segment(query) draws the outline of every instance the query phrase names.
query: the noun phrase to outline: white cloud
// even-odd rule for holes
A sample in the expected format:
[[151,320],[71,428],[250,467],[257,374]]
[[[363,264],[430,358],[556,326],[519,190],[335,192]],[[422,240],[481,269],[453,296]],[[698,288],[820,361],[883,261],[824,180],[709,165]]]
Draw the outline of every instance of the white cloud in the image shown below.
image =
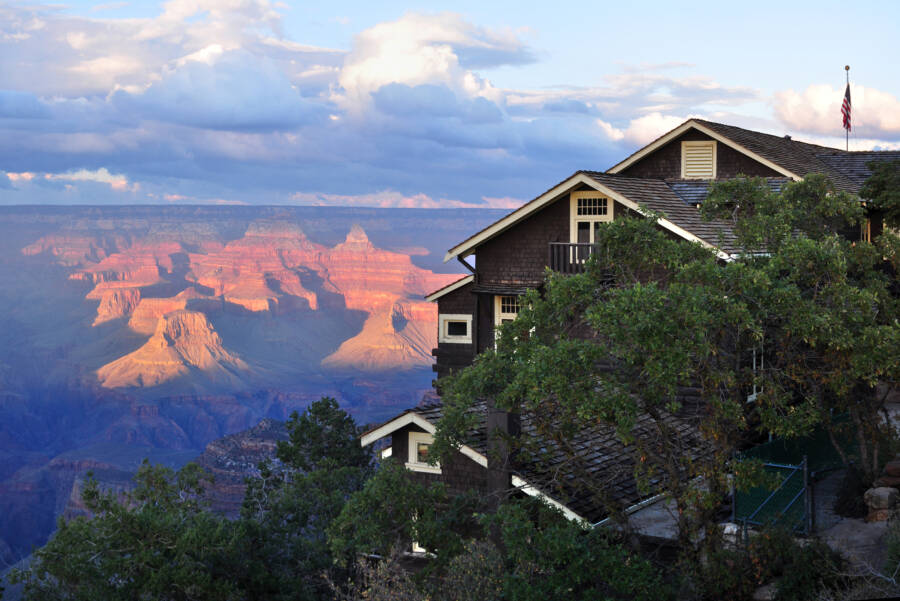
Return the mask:
[[615,127],[601,119],[596,119],[596,124],[607,138],[613,141],[625,141],[640,146],[645,145],[678,126],[690,117],[685,117],[670,115],[665,115],[655,112],[632,120],[624,130]]
[[[844,89],[819,84],[809,86],[802,92],[787,90],[776,93],[773,101],[775,113],[779,120],[794,131],[837,137],[843,132],[840,109],[844,94]],[[892,141],[900,140],[900,100],[888,93],[872,88],[851,84],[853,137]]]
[[425,84],[442,84],[456,94],[469,98],[480,96],[499,103],[502,99],[502,93],[468,67],[472,66],[528,62],[532,57],[527,47],[510,32],[500,32],[476,27],[462,19],[459,15],[447,13],[436,15],[410,13],[395,21],[381,23],[362,32],[355,37],[353,49],[346,57],[339,79],[342,90],[335,98],[351,111],[362,111],[369,105],[372,93],[387,85],[394,83],[413,87]]
[[138,184],[130,185],[126,176],[119,174],[111,174],[107,168],[103,167],[96,170],[81,169],[76,171],[54,174],[44,174],[44,179],[52,181],[56,180],[69,181],[82,181],[103,183],[109,185],[111,189],[118,191],[136,191],[140,188]]
[[297,192],[290,195],[290,200],[300,205],[327,206],[339,205],[346,206],[393,208],[499,208],[505,209],[520,207],[524,201],[509,197],[482,197],[481,202],[469,202],[444,198],[436,199],[424,194],[405,195],[397,191],[391,190],[384,190],[376,193],[353,195],[347,195],[301,192]]

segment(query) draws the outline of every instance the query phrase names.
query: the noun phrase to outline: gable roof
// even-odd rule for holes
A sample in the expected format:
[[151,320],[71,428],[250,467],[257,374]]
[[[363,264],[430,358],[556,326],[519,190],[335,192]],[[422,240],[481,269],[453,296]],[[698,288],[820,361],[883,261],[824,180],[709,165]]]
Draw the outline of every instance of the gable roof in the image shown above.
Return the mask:
[[819,155],[818,158],[834,172],[839,172],[850,181],[856,188],[853,192],[858,192],[871,173],[868,168],[869,162],[900,161],[900,150],[894,151],[860,151],[828,153]]
[[[521,434],[528,450],[537,449],[536,453],[520,451],[512,463],[513,485],[527,494],[540,497],[559,508],[571,519],[593,525],[608,517],[608,509],[601,500],[625,508],[634,507],[656,496],[665,484],[660,476],[648,484],[657,489],[649,494],[642,494],[634,477],[635,444],[623,444],[614,427],[603,425],[585,426],[566,439],[565,447],[552,437],[541,435],[534,421],[524,414],[521,418]],[[441,403],[432,403],[409,410],[363,435],[361,442],[364,446],[410,423],[414,423],[434,434],[436,424],[444,416]],[[465,443],[459,451],[487,468],[488,445],[486,425],[487,405],[481,400],[469,410],[477,416],[477,425],[464,436]],[[695,458],[705,456],[709,451],[698,430],[686,421],[675,416],[665,416],[666,423],[682,434],[685,452]],[[636,439],[655,440],[657,426],[649,414],[641,413],[636,421],[632,433]]]
[[717,249],[720,257],[726,259],[737,249],[733,247],[734,236],[729,225],[723,221],[707,222],[702,219],[695,207],[684,202],[663,180],[633,177],[592,171],[578,171],[538,197],[473,235],[448,251],[444,258],[445,262],[457,256],[464,257],[474,253],[478,246],[504,232],[519,222],[560,198],[577,186],[585,185],[596,190],[640,214],[645,214],[644,207],[660,214],[659,225],[685,239],[699,243],[705,247]]
[[474,281],[474,274],[470,274],[459,279],[425,296],[425,300],[431,302],[435,301],[447,294],[467,285]]

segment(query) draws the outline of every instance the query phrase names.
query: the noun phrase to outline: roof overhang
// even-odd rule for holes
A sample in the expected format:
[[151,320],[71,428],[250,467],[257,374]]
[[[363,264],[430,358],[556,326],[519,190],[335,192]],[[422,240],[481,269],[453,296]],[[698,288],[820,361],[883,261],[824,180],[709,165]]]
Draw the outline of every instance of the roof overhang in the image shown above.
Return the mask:
[[[537,212],[577,185],[586,185],[642,215],[649,216],[649,212],[637,203],[603,185],[585,173],[578,172],[550,190],[447,252],[444,261],[446,262],[456,256],[467,256],[474,253],[477,247],[508,229],[523,219]],[[718,249],[713,245],[663,217],[657,217],[657,224],[682,238],[698,243],[707,248],[715,250],[718,257],[723,260],[733,260],[732,256]]]
[[[360,441],[362,446],[364,447],[409,425],[414,425],[433,435],[436,433],[436,426],[414,411],[409,411],[362,435]],[[483,467],[488,467],[487,457],[469,446],[463,445],[458,450],[464,455],[470,458]]]
[[426,301],[431,302],[437,301],[440,298],[452,292],[473,282],[475,276],[470,274],[424,297]]
[[643,148],[607,170],[606,173],[614,174],[618,173],[691,129],[695,129],[726,145],[781,174],[798,182],[802,177],[763,157],[700,123],[690,119]]

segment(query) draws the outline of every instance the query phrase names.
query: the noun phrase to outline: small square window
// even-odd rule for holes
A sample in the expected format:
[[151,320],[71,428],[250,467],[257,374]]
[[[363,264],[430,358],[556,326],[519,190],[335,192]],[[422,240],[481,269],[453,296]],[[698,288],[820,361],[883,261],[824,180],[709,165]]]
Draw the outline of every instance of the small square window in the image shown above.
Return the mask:
[[445,343],[471,344],[472,340],[471,333],[472,316],[465,314],[439,314],[439,332],[438,343]]
[[428,463],[429,461],[430,448],[434,440],[432,435],[426,432],[414,431],[410,431],[408,435],[409,450],[406,467],[412,471],[436,474],[440,474],[441,470],[439,465],[432,465]]

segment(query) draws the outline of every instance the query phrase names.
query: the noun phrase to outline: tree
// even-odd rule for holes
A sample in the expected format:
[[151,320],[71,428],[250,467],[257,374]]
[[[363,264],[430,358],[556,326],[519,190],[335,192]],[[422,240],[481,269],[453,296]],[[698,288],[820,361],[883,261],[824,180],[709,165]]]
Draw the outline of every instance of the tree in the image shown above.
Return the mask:
[[[860,457],[870,481],[878,469],[878,441],[890,432],[879,412],[883,398],[874,394],[879,383],[895,386],[900,368],[895,271],[885,269],[883,248],[896,248],[896,236],[886,232],[876,245],[851,243],[837,234],[864,216],[858,200],[837,192],[823,176],[811,176],[774,193],[762,179],[742,178],[713,186],[703,210],[704,216],[730,219],[740,252],[735,260],[721,261],[711,250],[666,236],[651,218],[626,218],[604,225],[596,235],[595,252],[582,275],[564,276],[548,272],[543,293],[530,292],[516,321],[500,327],[499,343],[444,383],[445,419],[439,424],[435,453],[444,453],[463,442],[463,433],[473,426],[471,407],[479,398],[528,417],[544,440],[557,441],[562,448],[573,433],[591,423],[616,427],[622,442],[634,445],[634,475],[639,485],[662,481],[677,503],[681,550],[695,561],[701,556],[700,543],[715,546],[716,511],[728,489],[734,449],[766,431],[789,437],[806,434],[819,424],[835,429],[831,415],[849,411]],[[685,453],[683,436],[670,425],[672,415],[692,421],[707,443],[708,454]],[[656,435],[636,437],[635,426],[648,415]],[[694,408],[683,404],[684,390],[695,390],[700,402]],[[600,485],[594,496],[615,515],[618,508],[609,504]],[[753,368],[752,352],[762,353],[765,361]],[[759,392],[754,403],[746,403],[754,384]]]
[[346,566],[336,565],[328,545],[327,531],[353,493],[360,490],[372,472],[372,455],[369,449],[360,446],[359,429],[352,417],[340,409],[333,398],[324,397],[309,406],[302,414],[293,413],[287,423],[289,441],[279,443],[277,451],[278,465],[262,464],[260,477],[249,480],[238,526],[245,555],[240,579],[250,598],[297,600],[322,598],[329,593],[329,579],[340,580],[346,577]]
[[87,479],[82,498],[91,516],[59,521],[57,531],[47,544],[35,552],[29,569],[11,573],[11,581],[24,583],[24,599],[38,601],[70,601],[154,599],[179,600],[228,600],[242,598],[230,568],[234,557],[234,526],[226,520],[204,510],[200,501],[203,490],[204,473],[197,464],[189,464],[177,472],[161,466],[152,466],[145,461],[135,476],[136,487],[128,493],[102,491],[92,476]]
[[339,466],[365,468],[371,464],[372,456],[370,450],[361,446],[358,437],[361,431],[351,416],[339,408],[337,401],[331,397],[322,397],[319,401],[313,402],[300,416],[296,411],[292,413],[287,423],[289,442],[279,442],[277,453],[278,458],[287,465],[297,470],[308,472],[314,470],[323,462],[327,461]]
[[870,202],[872,211],[883,216],[885,222],[888,227],[896,228],[900,227],[900,160],[890,162],[872,162],[867,165],[872,174],[861,189],[860,196]]

